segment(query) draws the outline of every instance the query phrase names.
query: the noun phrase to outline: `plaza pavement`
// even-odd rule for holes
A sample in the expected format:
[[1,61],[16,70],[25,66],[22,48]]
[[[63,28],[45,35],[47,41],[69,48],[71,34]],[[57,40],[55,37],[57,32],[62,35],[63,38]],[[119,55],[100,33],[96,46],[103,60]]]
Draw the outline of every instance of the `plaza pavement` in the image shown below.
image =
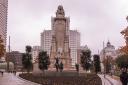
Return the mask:
[[105,74],[105,78],[104,75],[100,74],[97,75],[101,78],[102,81],[102,85],[122,85],[120,81],[121,80],[117,80],[110,76],[106,75]]
[[18,77],[18,76],[13,75],[15,74],[9,73],[4,73],[3,77],[0,73],[0,85],[39,85],[41,84],[37,84],[23,79]]

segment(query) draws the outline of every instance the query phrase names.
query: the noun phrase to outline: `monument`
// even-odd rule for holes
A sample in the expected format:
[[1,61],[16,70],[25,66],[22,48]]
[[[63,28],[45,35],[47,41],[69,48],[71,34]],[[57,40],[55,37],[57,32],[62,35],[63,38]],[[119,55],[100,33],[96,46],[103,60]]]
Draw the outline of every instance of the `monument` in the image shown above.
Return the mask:
[[[50,56],[49,54],[50,58],[50,63],[49,70],[55,70],[55,67],[56,59],[58,59],[58,63],[60,64],[63,63],[63,66],[64,70],[69,70],[71,67],[71,58],[70,54],[69,41],[69,26],[70,22],[69,24],[70,20],[69,17],[65,17],[65,13],[63,7],[64,6],[59,5],[57,10],[56,13],[56,17],[52,17],[51,22],[52,20],[51,26],[52,24],[52,41],[49,43],[51,43]],[[38,68],[38,62],[37,60],[34,64],[33,72],[34,74],[43,72]]]
[[56,17],[53,17],[52,20],[52,42],[51,46],[50,61],[51,63],[50,68],[54,68],[55,60],[57,57],[59,60],[59,62],[62,62],[64,67],[64,69],[70,69],[71,65],[70,49],[69,48],[69,18],[67,17],[65,17],[65,13],[63,7],[64,6],[59,5],[56,13]]

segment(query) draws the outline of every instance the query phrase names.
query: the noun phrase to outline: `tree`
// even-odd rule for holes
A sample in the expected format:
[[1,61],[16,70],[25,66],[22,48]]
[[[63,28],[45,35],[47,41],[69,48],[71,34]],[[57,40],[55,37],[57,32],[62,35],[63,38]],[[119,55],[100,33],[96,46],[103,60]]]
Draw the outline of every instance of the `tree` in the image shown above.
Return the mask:
[[90,69],[91,65],[91,52],[88,48],[88,50],[82,50],[81,59],[81,66],[82,66],[84,70],[88,71]]
[[79,64],[76,63],[75,66],[77,72],[79,72]]
[[98,55],[94,55],[93,58],[94,67],[96,74],[101,71],[100,60],[100,56]]
[[25,69],[27,64],[26,63],[26,59],[27,61],[26,56],[26,54],[24,52],[22,55],[22,61],[23,69]]
[[27,45],[26,48],[26,53],[30,54],[32,50],[31,46]]
[[124,68],[128,68],[128,55],[127,54],[123,54],[123,55],[118,56],[115,61],[117,65],[120,69]]
[[1,34],[0,37],[0,58],[4,56],[5,52],[5,47],[3,43],[3,39],[1,38]]
[[[119,50],[120,50],[120,52],[128,55],[128,27],[125,28],[125,29],[120,32],[124,37],[126,45],[121,47]],[[127,22],[128,20],[128,15],[126,18]]]
[[22,60],[23,68],[27,70],[28,74],[30,71],[31,69],[32,71],[33,66],[32,61],[31,48],[31,46],[26,46],[26,53],[23,53],[22,58]]
[[39,53],[39,59],[38,57],[39,61],[39,70],[40,68],[43,72],[48,69],[49,64],[50,66],[50,61],[49,56],[48,56],[46,51],[43,51]]

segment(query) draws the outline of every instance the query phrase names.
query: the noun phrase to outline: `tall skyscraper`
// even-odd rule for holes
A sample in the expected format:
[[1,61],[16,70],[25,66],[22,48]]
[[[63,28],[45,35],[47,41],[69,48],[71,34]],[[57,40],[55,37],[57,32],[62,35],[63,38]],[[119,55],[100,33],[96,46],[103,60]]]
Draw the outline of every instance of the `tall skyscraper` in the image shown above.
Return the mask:
[[0,0],[0,36],[1,34],[3,41],[4,46],[5,44],[5,48],[6,48],[6,44],[7,30],[7,16],[8,4],[8,0]]
[[52,31],[50,30],[44,30],[41,34],[41,50],[47,51],[47,54],[50,55],[51,46],[52,36]]
[[71,64],[72,62],[72,67],[75,67],[75,64],[79,62],[77,62],[78,60],[78,55],[79,57],[78,51],[79,53],[78,49],[80,48],[80,33],[76,30],[70,30],[69,33],[69,43],[70,51],[70,55],[72,59]]

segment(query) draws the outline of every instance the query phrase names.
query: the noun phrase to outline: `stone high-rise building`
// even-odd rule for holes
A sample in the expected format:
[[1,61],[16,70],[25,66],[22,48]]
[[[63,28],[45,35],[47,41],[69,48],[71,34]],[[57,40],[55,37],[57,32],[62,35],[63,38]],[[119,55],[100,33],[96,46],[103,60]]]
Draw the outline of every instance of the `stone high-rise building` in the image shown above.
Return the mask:
[[71,65],[70,49],[69,48],[69,18],[67,17],[65,17],[65,13],[63,8],[60,4],[60,7],[59,5],[56,13],[56,17],[53,17],[52,20],[52,41],[51,48],[50,59],[51,63],[50,67],[52,68],[56,66],[54,66],[55,60],[55,58],[59,58],[59,61],[63,63],[64,69],[70,69]]
[[47,54],[50,55],[51,46],[52,36],[52,30],[44,30],[41,34],[41,50],[47,51]]
[[78,50],[80,47],[80,33],[76,30],[69,30],[69,44],[70,50],[70,54],[72,61],[71,60],[72,67],[75,67],[75,64],[78,63],[80,62],[78,62],[79,56],[79,50]]
[[3,43],[6,49],[6,44],[7,30],[7,14],[8,4],[8,0],[0,0],[0,35],[2,36],[3,42]]

